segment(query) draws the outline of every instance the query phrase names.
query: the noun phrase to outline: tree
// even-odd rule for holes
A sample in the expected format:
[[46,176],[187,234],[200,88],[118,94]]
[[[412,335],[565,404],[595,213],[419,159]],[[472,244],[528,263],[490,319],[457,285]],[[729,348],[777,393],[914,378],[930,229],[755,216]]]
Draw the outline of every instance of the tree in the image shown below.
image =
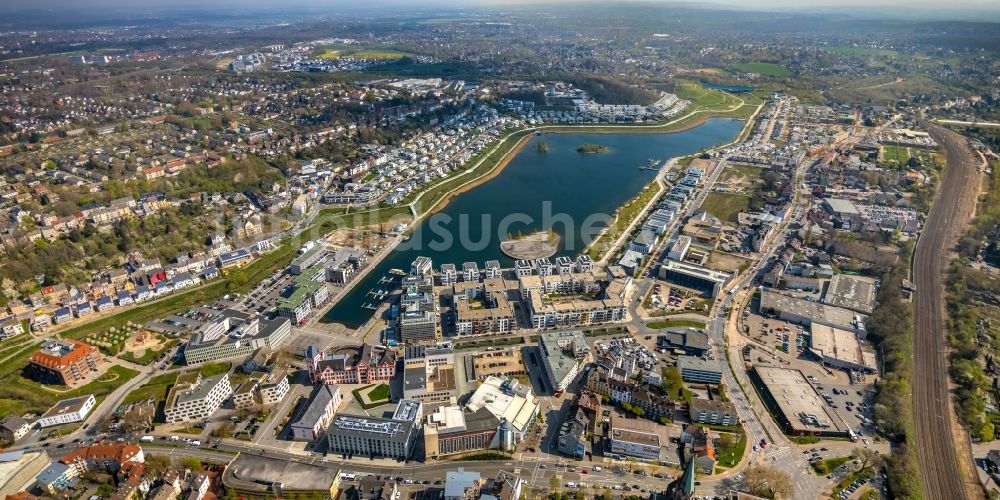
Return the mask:
[[772,191],[778,187],[778,182],[780,181],[780,177],[777,173],[769,171],[763,174],[762,178],[764,182],[765,187],[768,191]]
[[743,475],[751,494],[775,498],[792,498],[793,490],[791,479],[788,474],[773,467],[765,465],[754,465],[745,470]]
[[683,388],[683,381],[679,370],[675,367],[662,367],[661,370],[662,381],[661,386],[667,397],[675,400],[681,397]]
[[549,480],[549,484],[551,492],[557,492],[560,486],[560,481],[558,477],[554,476],[552,476]]
[[170,457],[162,455],[147,455],[145,458],[145,462],[146,470],[153,476],[159,477],[171,464],[171,460]]
[[860,462],[860,470],[864,470],[870,468],[879,468],[882,464],[882,459],[880,454],[875,450],[864,447],[857,447],[852,451],[852,455]]
[[191,456],[186,456],[181,459],[181,465],[187,469],[194,471],[200,471],[204,468],[203,464],[199,458]]

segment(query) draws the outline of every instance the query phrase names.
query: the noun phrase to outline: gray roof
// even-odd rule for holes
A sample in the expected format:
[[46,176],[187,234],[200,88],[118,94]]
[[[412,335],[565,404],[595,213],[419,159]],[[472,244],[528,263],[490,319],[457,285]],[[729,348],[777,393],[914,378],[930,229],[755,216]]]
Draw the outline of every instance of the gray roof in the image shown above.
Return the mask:
[[293,427],[302,427],[312,429],[324,414],[326,409],[334,398],[338,386],[322,384],[315,387],[305,408],[298,419],[293,423]]
[[196,401],[204,399],[223,379],[228,379],[228,373],[224,373],[205,378],[195,387],[180,393],[176,396],[175,404],[191,401]]
[[707,360],[702,358],[691,356],[680,356],[677,360],[677,368],[682,371],[686,369],[691,370],[697,370],[721,373],[721,368],[719,362],[716,360]]
[[446,477],[444,495],[445,498],[466,498],[466,490],[475,486],[475,483],[481,480],[481,476],[479,472],[473,471],[466,471],[461,467],[454,471],[450,471],[446,473]]
[[413,421],[403,421],[374,417],[339,414],[334,417],[328,430],[328,434],[332,436],[359,436],[393,442],[408,443],[411,435],[415,431]]

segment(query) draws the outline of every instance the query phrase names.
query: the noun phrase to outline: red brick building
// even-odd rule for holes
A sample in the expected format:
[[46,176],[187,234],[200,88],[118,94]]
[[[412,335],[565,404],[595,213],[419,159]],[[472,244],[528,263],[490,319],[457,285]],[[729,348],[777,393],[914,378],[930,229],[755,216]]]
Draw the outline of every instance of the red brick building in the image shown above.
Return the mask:
[[33,354],[29,362],[29,370],[35,380],[43,383],[56,384],[61,384],[72,387],[84,384],[94,379],[103,371],[103,360],[98,350],[89,344],[69,339],[47,340],[38,351]]

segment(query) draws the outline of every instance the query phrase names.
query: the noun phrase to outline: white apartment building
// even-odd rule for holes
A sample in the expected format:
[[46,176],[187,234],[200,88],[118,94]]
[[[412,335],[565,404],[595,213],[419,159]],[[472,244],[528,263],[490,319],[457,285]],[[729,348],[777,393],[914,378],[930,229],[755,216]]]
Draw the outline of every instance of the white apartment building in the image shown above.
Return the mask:
[[96,404],[96,398],[92,395],[88,395],[61,401],[57,403],[38,419],[37,423],[40,428],[79,422],[83,421]]
[[181,374],[168,394],[165,406],[166,423],[177,423],[203,419],[211,416],[233,392],[228,375],[224,374],[217,375],[203,379],[198,372]]

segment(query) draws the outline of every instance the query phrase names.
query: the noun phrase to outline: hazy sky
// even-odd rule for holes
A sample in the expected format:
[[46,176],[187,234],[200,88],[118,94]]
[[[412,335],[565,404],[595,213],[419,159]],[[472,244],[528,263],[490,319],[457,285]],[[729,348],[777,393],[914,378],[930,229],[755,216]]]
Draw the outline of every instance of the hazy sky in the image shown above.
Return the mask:
[[[383,8],[398,8],[402,10],[416,10],[423,7],[458,6],[521,6],[535,4],[579,3],[586,2],[608,4],[607,0],[369,0],[131,0],[0,0],[0,12],[34,11],[43,10],[70,11],[84,10],[92,16],[101,14],[101,9],[118,12],[173,11],[184,8],[202,10],[238,9],[242,8],[273,11],[283,8],[308,8],[331,11],[346,10],[367,10]],[[643,0],[635,3],[682,4],[691,6],[708,4],[741,9],[769,9],[780,8],[798,11],[818,10],[825,12],[836,11],[838,7],[850,10],[866,10],[884,8],[900,8],[900,13],[905,15],[909,10],[938,11],[945,13],[952,11],[1000,11],[1000,0],[749,0]]]

